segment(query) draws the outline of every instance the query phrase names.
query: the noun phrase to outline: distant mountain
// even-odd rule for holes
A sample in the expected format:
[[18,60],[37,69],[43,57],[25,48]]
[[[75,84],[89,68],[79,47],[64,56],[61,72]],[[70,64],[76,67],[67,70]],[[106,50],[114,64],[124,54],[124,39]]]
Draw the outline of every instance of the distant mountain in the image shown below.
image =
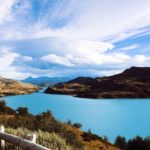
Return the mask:
[[0,77],[0,97],[12,95],[28,94],[33,93],[31,92],[35,92],[39,90],[39,88],[40,87],[29,84],[20,82],[15,80],[7,79]]
[[107,77],[90,78],[88,77],[79,77],[75,79],[65,83],[61,83],[54,86],[48,87],[45,91],[45,93],[56,94],[67,94],[72,95],[77,97],[90,98],[150,98],[150,67],[132,67],[128,69],[122,72],[122,73]]
[[22,80],[22,82],[29,83],[40,86],[51,86],[57,84],[61,82],[66,82],[72,79],[74,77],[46,77],[46,76],[34,78],[30,76],[31,77],[25,78],[27,79]]

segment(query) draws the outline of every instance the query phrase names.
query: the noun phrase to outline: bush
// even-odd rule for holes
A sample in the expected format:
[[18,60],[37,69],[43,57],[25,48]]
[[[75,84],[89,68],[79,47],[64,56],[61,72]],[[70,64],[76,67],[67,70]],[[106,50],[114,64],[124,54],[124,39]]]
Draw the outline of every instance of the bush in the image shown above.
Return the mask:
[[77,128],[81,128],[83,126],[79,123],[74,123],[73,126]]
[[11,115],[15,114],[15,111],[9,107],[6,106],[6,102],[4,101],[0,101],[0,115],[4,114],[8,114]]
[[98,140],[105,142],[102,138],[102,137],[99,136],[95,134],[89,133],[91,132],[84,132],[82,136],[84,140],[84,141],[88,141],[95,140],[93,141]]
[[150,138],[148,137],[143,139],[142,137],[138,136],[132,139],[129,139],[127,142],[126,139],[124,137],[118,136],[115,141],[115,145],[121,149],[124,150],[150,150]]
[[[56,150],[71,150],[74,148],[72,147],[71,146],[67,144],[66,140],[65,140],[58,135],[59,134],[54,133],[50,133],[41,131],[42,130],[39,130],[34,132],[37,136],[37,141],[35,141],[39,144],[51,149]],[[16,128],[18,129],[7,128],[6,131],[8,133],[19,136],[20,137],[27,139],[27,135],[32,133],[33,131],[28,130],[24,128]],[[13,146],[9,144],[8,146],[7,144],[7,147],[11,148],[10,147],[14,149],[16,147],[14,146]]]
[[121,149],[124,149],[122,150],[127,149],[127,143],[125,137],[118,136],[115,141],[115,145]]
[[[6,127],[10,127],[16,129],[20,127],[23,128],[25,128],[32,131],[36,131],[40,130],[43,132],[50,133],[54,133],[56,134],[66,141],[67,145],[71,145],[74,149],[78,150],[78,149],[82,150],[83,149],[83,145],[81,141],[80,141],[75,133],[67,128],[64,124],[60,122],[55,119],[50,111],[44,112],[40,114],[36,115],[33,115],[29,113],[27,108],[20,107],[15,111],[16,110],[11,110],[13,111],[15,115],[11,115],[10,118],[8,114],[11,112],[6,111],[6,109],[9,110],[10,108],[6,106],[5,102],[1,102],[0,104],[1,108],[3,108],[1,112],[2,112],[8,115],[1,115],[0,118],[0,123],[3,123]],[[78,125],[79,127],[79,124]]]

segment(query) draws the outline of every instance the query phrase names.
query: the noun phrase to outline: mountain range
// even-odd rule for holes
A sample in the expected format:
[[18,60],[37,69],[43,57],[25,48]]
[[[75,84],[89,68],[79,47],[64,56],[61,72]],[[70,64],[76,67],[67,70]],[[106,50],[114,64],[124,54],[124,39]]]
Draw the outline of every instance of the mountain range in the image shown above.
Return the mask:
[[85,77],[79,77],[64,83],[60,83],[56,85],[48,87],[45,91],[45,93],[50,94],[66,94],[78,97],[87,98],[150,98],[150,67],[132,67],[128,69],[122,72],[122,73],[107,77],[99,77],[95,78]]
[[22,82],[29,83],[40,86],[51,86],[57,84],[61,82],[66,82],[74,78],[72,77],[49,77],[45,76],[34,78],[30,76],[31,77],[25,78],[27,79],[22,80]]

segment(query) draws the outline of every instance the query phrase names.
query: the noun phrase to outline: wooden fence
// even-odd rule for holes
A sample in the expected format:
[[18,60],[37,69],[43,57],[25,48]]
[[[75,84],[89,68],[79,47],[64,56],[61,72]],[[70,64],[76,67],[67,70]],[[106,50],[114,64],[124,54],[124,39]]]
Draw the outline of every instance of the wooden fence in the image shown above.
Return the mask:
[[26,139],[24,139],[20,137],[6,133],[5,132],[4,126],[2,125],[0,125],[0,150],[3,149],[1,150],[5,150],[5,142],[7,142],[19,147],[23,149],[24,150],[51,150],[38,144],[36,144],[36,134],[28,135],[28,140]]

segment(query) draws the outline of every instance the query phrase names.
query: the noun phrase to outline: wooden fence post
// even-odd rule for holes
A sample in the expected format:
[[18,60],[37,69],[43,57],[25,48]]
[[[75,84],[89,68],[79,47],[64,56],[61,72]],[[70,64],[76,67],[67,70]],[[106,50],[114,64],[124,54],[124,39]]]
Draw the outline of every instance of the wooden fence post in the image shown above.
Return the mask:
[[33,143],[36,143],[36,134],[33,133],[32,136],[30,133],[27,137],[27,139]]
[[[5,148],[5,142],[6,141],[2,140],[0,142],[1,149],[4,150]],[[4,125],[0,125],[0,132],[3,133],[5,132]]]

